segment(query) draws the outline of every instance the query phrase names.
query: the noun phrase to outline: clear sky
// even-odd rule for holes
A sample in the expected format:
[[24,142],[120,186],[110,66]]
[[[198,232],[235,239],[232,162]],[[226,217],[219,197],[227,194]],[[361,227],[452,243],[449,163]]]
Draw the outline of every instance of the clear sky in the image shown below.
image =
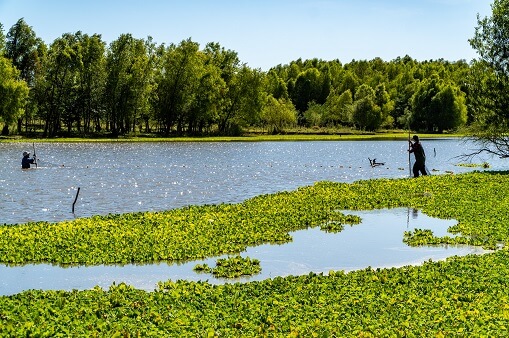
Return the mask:
[[494,0],[0,0],[0,21],[3,25],[5,35],[16,21],[22,17],[48,45],[64,33],[74,33],[79,30],[88,34],[101,34],[104,41],[110,43],[124,33],[130,33],[137,38],[152,36],[155,43],[160,44],[178,43],[188,38],[200,44],[201,49],[209,42],[217,42],[223,47],[237,52],[240,59],[251,67],[266,70],[279,64],[286,64],[299,58],[306,59],[317,58],[325,60],[339,59],[343,64],[354,60],[368,60],[379,57],[386,61],[407,55],[419,61],[442,58],[450,61],[469,60],[478,57],[467,41],[473,36],[478,14],[482,17],[491,16],[491,5]]

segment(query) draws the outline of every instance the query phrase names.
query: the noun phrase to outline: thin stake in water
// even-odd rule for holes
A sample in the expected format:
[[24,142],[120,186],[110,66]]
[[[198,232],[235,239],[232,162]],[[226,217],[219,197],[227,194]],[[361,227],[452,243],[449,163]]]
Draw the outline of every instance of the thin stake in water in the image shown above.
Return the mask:
[[77,201],[80,190],[80,187],[78,187],[76,195],[74,201],[72,205],[72,212],[74,215],[75,205],[76,201]]

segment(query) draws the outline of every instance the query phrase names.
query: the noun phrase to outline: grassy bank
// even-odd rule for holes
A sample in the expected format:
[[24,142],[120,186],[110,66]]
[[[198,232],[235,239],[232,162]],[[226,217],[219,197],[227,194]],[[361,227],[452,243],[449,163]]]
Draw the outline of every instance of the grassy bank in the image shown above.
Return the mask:
[[368,209],[402,207],[419,208],[432,217],[457,219],[459,223],[450,229],[458,234],[457,238],[408,235],[409,243],[415,245],[430,243],[467,243],[491,249],[503,247],[493,253],[477,256],[455,257],[443,262],[428,262],[422,266],[358,271],[346,274],[342,272],[270,279],[260,282],[215,286],[201,282],[170,281],[161,283],[158,290],[149,293],[120,284],[106,291],[98,288],[86,291],[27,291],[10,297],[0,297],[0,336],[155,336],[244,337],[272,336],[315,337],[353,336],[357,337],[418,336],[505,336],[508,330],[509,310],[509,254],[504,245],[509,239],[509,172],[478,172],[458,175],[427,176],[416,179],[382,179],[343,183],[322,182],[293,191],[260,196],[241,203],[189,207],[158,213],[140,213],[89,218],[53,224],[43,222],[0,227],[0,257],[3,262],[49,261],[55,263],[85,263],[144,262],[204,257],[222,253],[236,253],[253,244],[289,242],[288,231],[346,221],[337,209]]
[[[138,136],[124,136],[116,138],[103,137],[85,138],[69,137],[47,138],[9,137],[1,137],[0,142],[35,142],[39,143],[44,142],[251,142],[274,141],[334,141],[369,140],[408,140],[408,132],[402,131],[388,131],[390,132],[368,133],[305,133],[293,133],[278,135],[272,135],[257,133],[247,133],[243,136],[214,136],[192,137],[156,137],[140,135]],[[418,134],[422,138],[441,138],[462,137],[462,134]]]

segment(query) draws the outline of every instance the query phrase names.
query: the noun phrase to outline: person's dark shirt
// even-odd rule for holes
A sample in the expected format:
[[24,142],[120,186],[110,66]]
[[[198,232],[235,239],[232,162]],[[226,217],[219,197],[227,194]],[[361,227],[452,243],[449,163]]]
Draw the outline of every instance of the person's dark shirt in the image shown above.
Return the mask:
[[22,169],[28,169],[30,168],[30,164],[32,164],[34,163],[34,159],[33,158],[31,159],[27,156],[26,156],[22,158]]
[[411,147],[410,153],[414,153],[416,162],[424,164],[425,162],[425,153],[423,148],[420,142],[416,142],[412,144]]

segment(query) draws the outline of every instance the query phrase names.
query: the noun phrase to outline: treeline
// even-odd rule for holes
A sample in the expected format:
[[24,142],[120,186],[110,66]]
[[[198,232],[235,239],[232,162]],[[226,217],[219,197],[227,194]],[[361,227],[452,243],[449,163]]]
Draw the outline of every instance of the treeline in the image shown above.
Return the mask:
[[260,127],[271,133],[281,133],[292,127],[344,127],[373,131],[382,128],[400,128],[431,132],[441,132],[462,127],[470,122],[467,112],[469,64],[464,61],[451,62],[443,60],[419,62],[407,56],[387,62],[380,59],[354,61],[344,64],[337,60],[297,60],[285,65],[278,65],[268,71],[253,69],[242,63],[235,51],[226,49],[217,43],[209,43],[203,48],[190,39],[174,44],[157,44],[150,38],[138,39],[126,33],[107,45],[98,34],[66,33],[47,46],[24,20],[20,20],[5,33],[0,23],[0,120],[3,124],[2,133],[39,134],[43,136],[104,134],[115,136],[137,133],[155,133],[163,135],[240,135],[245,128]]

